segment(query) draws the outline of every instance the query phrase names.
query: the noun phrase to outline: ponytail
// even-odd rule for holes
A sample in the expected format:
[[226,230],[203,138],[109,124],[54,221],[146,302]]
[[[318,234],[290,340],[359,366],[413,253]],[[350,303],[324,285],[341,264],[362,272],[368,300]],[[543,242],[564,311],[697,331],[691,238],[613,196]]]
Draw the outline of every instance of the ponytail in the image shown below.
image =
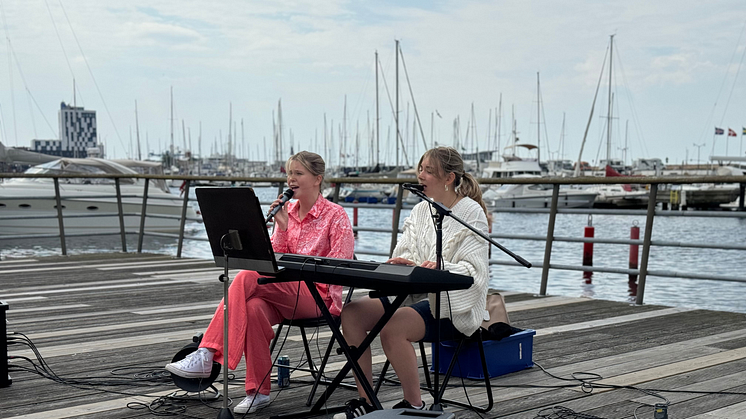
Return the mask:
[[461,177],[457,176],[457,181],[460,181],[455,185],[457,194],[461,196],[467,196],[479,204],[482,208],[489,221],[491,222],[491,215],[486,207],[479,184],[475,178],[470,173],[464,173]]

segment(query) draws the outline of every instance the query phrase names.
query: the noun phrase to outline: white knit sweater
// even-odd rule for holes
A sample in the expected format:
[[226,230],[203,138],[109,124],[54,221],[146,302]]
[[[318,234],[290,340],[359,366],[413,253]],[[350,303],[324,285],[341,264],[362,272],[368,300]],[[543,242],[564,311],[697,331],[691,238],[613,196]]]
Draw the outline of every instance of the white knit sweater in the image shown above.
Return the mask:
[[[441,294],[441,303],[440,318],[450,317],[456,329],[467,336],[476,331],[483,321],[489,276],[488,251],[488,243],[450,217],[446,217],[443,223],[443,257],[445,270],[454,273],[473,277],[474,283],[470,288]],[[428,202],[421,202],[413,208],[403,227],[403,234],[399,239],[392,256],[405,258],[419,265],[425,261],[436,261],[436,234]],[[469,197],[464,197],[452,209],[453,213],[465,222],[486,234],[488,233],[487,218],[481,206]],[[433,316],[435,316],[435,294],[430,294],[428,298]]]

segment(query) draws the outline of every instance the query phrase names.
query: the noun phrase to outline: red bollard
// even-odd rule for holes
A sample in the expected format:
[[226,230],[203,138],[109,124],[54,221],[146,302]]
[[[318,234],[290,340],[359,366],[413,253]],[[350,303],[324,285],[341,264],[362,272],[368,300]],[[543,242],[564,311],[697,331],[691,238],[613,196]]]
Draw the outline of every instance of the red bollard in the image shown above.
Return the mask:
[[[639,245],[635,244],[630,244],[629,265],[629,269],[637,269],[638,265]],[[640,234],[640,229],[635,220],[631,229],[630,238],[633,240],[639,240]],[[629,276],[629,282],[633,283],[637,281],[637,275],[631,274]]]
[[[357,227],[358,225],[358,207],[354,207],[353,210],[353,227]],[[354,237],[358,238],[358,232],[356,231],[354,231]]]
[[[584,242],[583,247],[583,253],[582,266],[593,266],[593,243],[589,242]],[[594,237],[594,228],[592,225],[592,215],[588,215],[588,225],[584,229],[584,238],[590,238]],[[586,284],[591,284],[593,272],[591,271],[583,271],[583,278]]]

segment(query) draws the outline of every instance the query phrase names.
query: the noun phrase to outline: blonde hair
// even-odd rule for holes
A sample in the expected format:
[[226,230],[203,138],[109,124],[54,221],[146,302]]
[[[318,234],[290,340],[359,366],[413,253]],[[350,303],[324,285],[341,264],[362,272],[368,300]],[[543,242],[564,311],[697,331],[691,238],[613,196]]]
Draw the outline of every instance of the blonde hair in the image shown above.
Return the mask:
[[417,168],[418,175],[422,170],[422,164],[425,158],[429,159],[430,163],[437,168],[437,176],[441,178],[445,177],[450,173],[454,173],[455,176],[453,184],[454,190],[458,196],[468,196],[480,205],[489,221],[491,217],[482,198],[482,193],[479,185],[476,179],[470,174],[465,172],[463,159],[456,149],[449,147],[440,146],[429,150],[425,152],[419,161]]
[[285,165],[286,170],[289,170],[290,163],[294,161],[299,163],[314,176],[322,176],[322,184],[323,184],[325,172],[325,163],[322,157],[315,153],[307,151],[301,151],[289,157]]

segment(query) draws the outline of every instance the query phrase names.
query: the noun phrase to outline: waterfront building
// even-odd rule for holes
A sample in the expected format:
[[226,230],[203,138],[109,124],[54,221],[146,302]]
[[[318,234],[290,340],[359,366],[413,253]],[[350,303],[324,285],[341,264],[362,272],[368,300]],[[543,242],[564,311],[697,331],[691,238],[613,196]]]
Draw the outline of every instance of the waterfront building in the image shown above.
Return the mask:
[[99,157],[103,155],[103,145],[98,143],[96,117],[96,111],[70,105],[62,102],[59,113],[59,139],[53,140],[46,140],[36,139],[31,142],[33,151],[56,156],[74,158],[86,158],[92,153]]

